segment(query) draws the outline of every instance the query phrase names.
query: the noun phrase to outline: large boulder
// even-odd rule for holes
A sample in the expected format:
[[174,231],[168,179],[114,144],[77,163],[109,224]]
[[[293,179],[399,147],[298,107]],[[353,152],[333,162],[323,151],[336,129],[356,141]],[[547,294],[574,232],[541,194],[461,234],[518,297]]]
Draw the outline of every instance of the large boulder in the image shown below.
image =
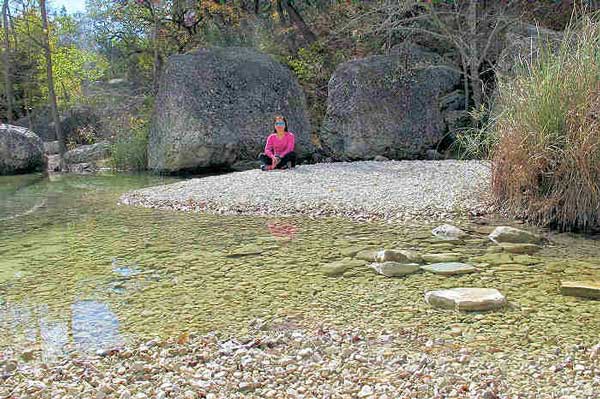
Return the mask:
[[273,118],[277,114],[283,114],[288,122],[288,127],[296,136],[296,152],[301,156],[308,156],[313,150],[310,138],[311,129],[307,113],[304,95],[296,80],[288,69],[267,55],[250,48],[235,47],[223,48],[202,48],[187,54],[171,56],[164,71],[156,101],[156,111],[149,137],[148,152],[149,169],[171,172],[214,167],[230,166],[239,160],[254,159],[263,148],[267,137],[272,131]]
[[26,173],[44,169],[44,149],[42,140],[33,132],[25,128],[12,125],[0,124],[0,175]]
[[394,48],[390,56],[377,55],[344,63],[339,66],[329,82],[327,111],[320,137],[322,144],[335,157],[345,159],[373,159],[377,154],[396,159],[426,158],[427,151],[442,141],[447,130],[442,107],[447,105],[444,99],[460,83],[460,74],[444,66],[441,57],[416,45],[405,44]]

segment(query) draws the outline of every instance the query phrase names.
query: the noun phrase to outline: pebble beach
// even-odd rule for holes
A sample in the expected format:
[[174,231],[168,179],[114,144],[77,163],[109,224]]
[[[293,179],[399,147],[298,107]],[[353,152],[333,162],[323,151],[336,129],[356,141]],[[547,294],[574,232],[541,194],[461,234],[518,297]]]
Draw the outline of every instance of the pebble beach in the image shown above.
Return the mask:
[[398,222],[420,220],[433,220],[484,213],[489,209],[490,166],[488,162],[447,160],[443,161],[376,161],[329,163],[302,165],[290,170],[277,170],[266,172],[254,170],[188,180],[182,182],[137,190],[124,194],[120,203],[154,208],[204,212],[220,214],[266,215],[340,216],[360,220],[381,219]]

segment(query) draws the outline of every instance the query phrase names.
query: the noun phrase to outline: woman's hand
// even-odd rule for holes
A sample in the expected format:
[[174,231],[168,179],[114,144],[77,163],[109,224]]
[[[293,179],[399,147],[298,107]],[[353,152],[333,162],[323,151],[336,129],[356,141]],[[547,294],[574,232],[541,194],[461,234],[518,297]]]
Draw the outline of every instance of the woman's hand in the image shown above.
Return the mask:
[[272,167],[274,168],[278,165],[281,160],[282,159],[278,156],[274,156],[272,160]]

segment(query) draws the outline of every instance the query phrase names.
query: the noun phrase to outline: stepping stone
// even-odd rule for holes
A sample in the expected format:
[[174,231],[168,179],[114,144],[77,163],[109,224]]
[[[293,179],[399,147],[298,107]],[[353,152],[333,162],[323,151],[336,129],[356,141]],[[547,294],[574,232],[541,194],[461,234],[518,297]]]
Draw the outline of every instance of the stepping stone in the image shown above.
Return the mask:
[[420,270],[420,266],[417,264],[407,264],[396,262],[385,262],[381,263],[373,263],[368,266],[372,268],[377,272],[387,277],[398,277],[403,276],[417,272]]
[[563,281],[561,283],[560,290],[561,294],[570,296],[583,297],[589,298],[600,299],[600,282],[586,281]]
[[476,268],[468,264],[456,262],[450,262],[448,263],[438,263],[422,266],[421,265],[421,269],[435,274],[446,275],[458,275],[471,273],[477,271]]
[[377,253],[375,257],[375,261],[379,263],[389,262],[410,263],[418,263],[422,261],[420,256],[416,252],[405,250],[382,250]]
[[461,254],[450,252],[445,253],[431,254],[425,254],[421,256],[424,262],[433,263],[454,262],[458,262],[463,257]]
[[479,311],[497,309],[506,305],[506,299],[497,289],[483,288],[454,288],[452,289],[430,291],[425,294],[425,301],[431,306],[440,308],[467,311]]
[[437,237],[447,240],[457,240],[467,235],[465,232],[459,228],[455,226],[447,224],[443,225],[439,226],[432,230],[432,234]]
[[542,247],[538,245],[534,244],[530,244],[524,243],[526,244],[506,243],[501,243],[500,246],[503,251],[515,254],[525,254],[530,255],[535,253],[539,251]]
[[520,244],[524,243],[529,244],[538,244],[542,241],[540,236],[527,231],[515,228],[508,226],[499,226],[488,236],[490,240],[496,243],[515,243]]

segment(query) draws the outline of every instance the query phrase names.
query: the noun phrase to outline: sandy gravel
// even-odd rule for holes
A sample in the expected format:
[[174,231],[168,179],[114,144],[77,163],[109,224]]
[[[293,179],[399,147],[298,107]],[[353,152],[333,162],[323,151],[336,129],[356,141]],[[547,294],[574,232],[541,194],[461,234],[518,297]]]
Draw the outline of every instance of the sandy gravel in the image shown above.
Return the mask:
[[488,209],[489,199],[490,166],[488,162],[447,160],[443,161],[392,161],[380,162],[370,161],[347,163],[328,163],[309,165],[301,165],[291,170],[265,172],[254,170],[188,180],[168,185],[147,188],[126,193],[120,199],[121,203],[155,208],[228,214],[270,215],[345,216],[358,220],[371,219],[401,220],[420,219],[432,220],[464,215],[485,213]]

